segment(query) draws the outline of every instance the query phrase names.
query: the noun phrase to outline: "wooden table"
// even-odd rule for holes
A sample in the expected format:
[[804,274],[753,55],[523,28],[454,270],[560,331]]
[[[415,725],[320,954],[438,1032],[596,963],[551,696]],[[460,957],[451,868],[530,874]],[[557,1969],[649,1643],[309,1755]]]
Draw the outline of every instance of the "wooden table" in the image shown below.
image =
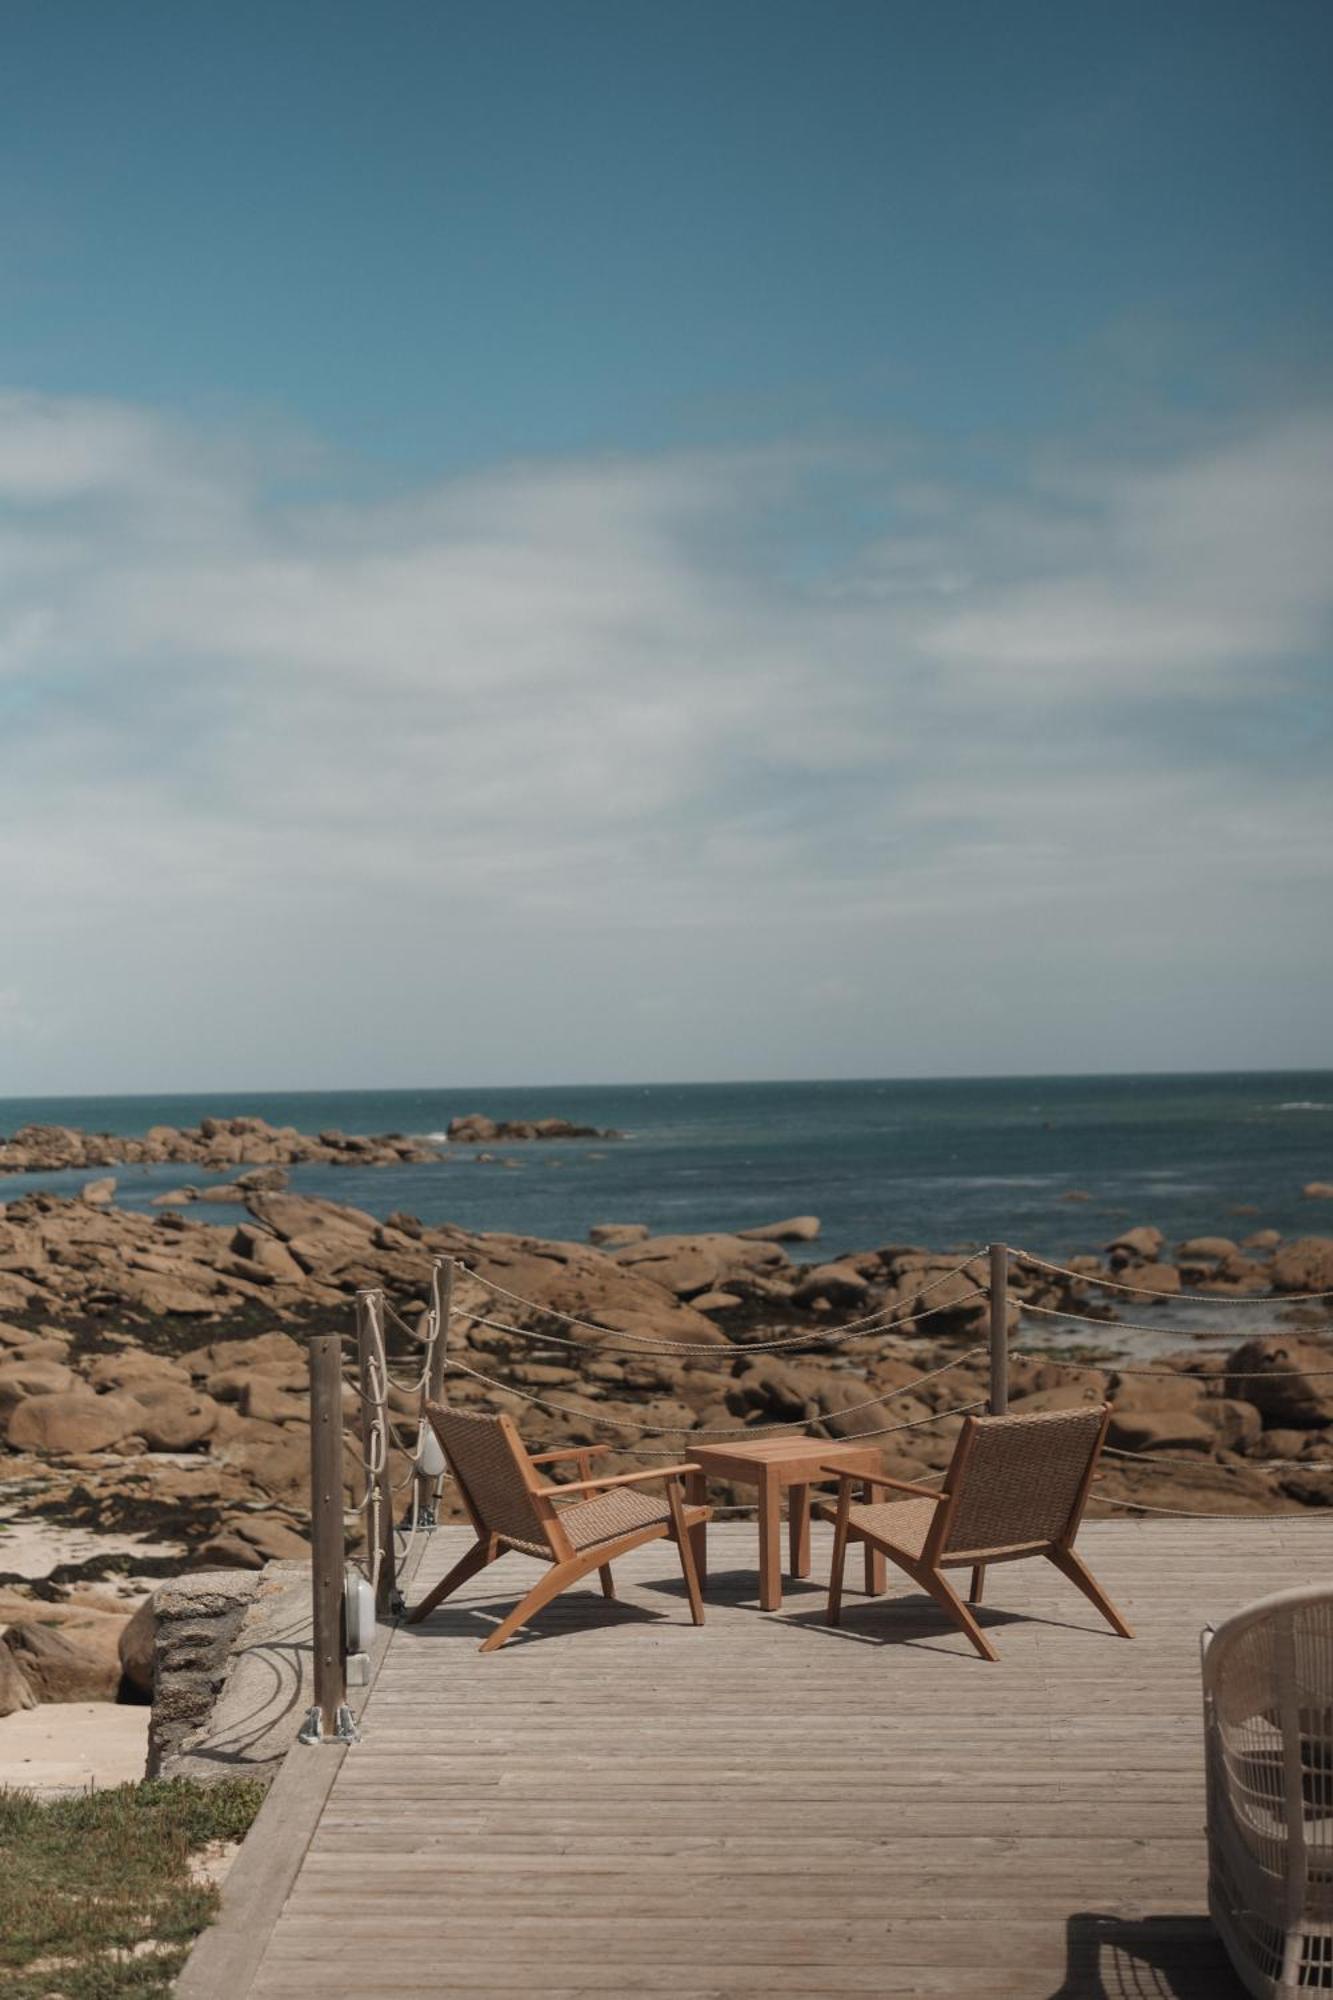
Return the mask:
[[[821,1468],[830,1464],[856,1474],[880,1473],[881,1456],[875,1447],[796,1437],[737,1442],[723,1446],[689,1444],[688,1456],[700,1469],[687,1477],[690,1502],[704,1502],[709,1478],[757,1485],[759,1498],[760,1608],[778,1610],[782,1602],[780,1551],[780,1495],[785,1489],[789,1497],[790,1575],[802,1579],[810,1573],[810,1487],[829,1476]],[[865,1551],[865,1591],[878,1595],[885,1587],[884,1557],[867,1545]],[[690,1532],[701,1587],[706,1583],[707,1570],[706,1521]],[[864,1490],[865,1500],[874,1498],[869,1485]]]

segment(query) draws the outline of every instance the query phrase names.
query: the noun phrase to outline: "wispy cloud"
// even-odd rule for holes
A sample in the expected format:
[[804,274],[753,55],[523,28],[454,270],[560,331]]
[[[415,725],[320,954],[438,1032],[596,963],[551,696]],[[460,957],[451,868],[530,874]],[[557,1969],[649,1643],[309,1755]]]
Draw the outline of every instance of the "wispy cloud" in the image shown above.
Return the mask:
[[[1236,928],[1305,970],[1328,957],[1330,852],[1324,768],[1308,741],[1327,705],[1333,416],[1318,410],[1149,463],[1014,463],[1004,489],[958,484],[902,448],[761,451],[511,465],[384,499],[292,501],[283,451],[204,438],[148,410],[14,395],[0,399],[0,866],[6,886],[11,1089],[195,1081],[408,1080],[423,1076],[1029,1067],[1054,1021],[1075,1062],[1310,1059],[1304,1011],[1245,982],[1229,1032],[1121,1036],[1114,984],[1069,977],[1062,952],[1123,978],[1163,980],[1168,1016],[1208,1003]],[[60,1016],[80,1044],[59,1065],[22,1023]],[[1013,985],[1039,959],[1047,970],[1019,1015]]]

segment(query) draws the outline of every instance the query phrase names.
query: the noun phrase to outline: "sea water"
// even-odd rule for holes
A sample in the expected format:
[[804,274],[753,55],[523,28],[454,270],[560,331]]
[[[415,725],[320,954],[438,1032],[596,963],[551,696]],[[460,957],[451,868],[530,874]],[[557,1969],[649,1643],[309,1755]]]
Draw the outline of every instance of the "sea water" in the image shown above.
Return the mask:
[[[53,1122],[120,1134],[143,1134],[151,1124],[195,1125],[202,1116],[255,1115],[311,1133],[329,1128],[442,1137],[452,1116],[478,1110],[498,1119],[556,1116],[626,1134],[621,1140],[446,1147],[440,1164],[388,1168],[296,1167],[291,1186],[374,1212],[409,1211],[426,1221],[580,1241],[598,1221],[638,1222],[655,1233],[742,1229],[799,1213],[816,1214],[824,1225],[818,1245],[792,1247],[807,1258],[895,1243],[945,1248],[1002,1240],[1053,1257],[1096,1248],[1129,1224],[1156,1223],[1173,1243],[1204,1233],[1242,1238],[1255,1229],[1333,1234],[1333,1203],[1302,1198],[1305,1183],[1333,1180],[1333,1071],[1202,1075],[486,1088],[280,1093],[233,1091],[175,1096],[0,1100],[0,1132],[10,1135],[25,1122]],[[227,1178],[178,1167],[115,1167],[120,1205],[144,1209],[168,1186]],[[79,1172],[0,1178],[0,1202],[37,1186],[73,1192],[89,1175]],[[199,1211],[218,1222],[226,1210]]]

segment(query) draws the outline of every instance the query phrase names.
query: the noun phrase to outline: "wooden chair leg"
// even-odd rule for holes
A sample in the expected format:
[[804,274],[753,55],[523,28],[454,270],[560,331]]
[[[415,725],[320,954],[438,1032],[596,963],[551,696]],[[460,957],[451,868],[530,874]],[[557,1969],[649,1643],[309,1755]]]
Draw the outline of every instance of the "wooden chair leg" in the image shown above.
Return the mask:
[[1050,1560],[1091,1602],[1120,1636],[1133,1639],[1134,1634],[1115,1606],[1072,1548],[1055,1546],[1046,1551]]
[[972,1570],[968,1601],[971,1605],[977,1606],[982,1603],[986,1572],[986,1564],[976,1564]]
[[836,1523],[830,1574],[829,1594],[826,1618],[828,1625],[837,1626],[840,1622],[843,1581],[848,1540],[847,1524],[840,1509],[840,1516]]
[[[708,1515],[705,1511],[690,1532],[692,1564],[701,1590],[707,1585],[707,1535]],[[707,1499],[707,1482],[704,1474],[700,1471],[687,1474],[686,1494],[691,1506],[705,1507]]]
[[612,1568],[610,1564],[599,1565],[599,1573],[603,1595],[605,1599],[615,1601],[616,1593]]
[[500,1552],[495,1537],[487,1537],[476,1542],[450,1571],[443,1580],[434,1587],[423,1600],[407,1612],[405,1622],[410,1624],[420,1622],[465,1581],[495,1560]]
[[667,1495],[672,1524],[671,1538],[676,1543],[691,1611],[692,1622],[696,1627],[704,1625],[704,1611],[699,1579],[696,1569],[691,1534],[686,1526],[679,1487],[675,1481],[669,1481]]
[[553,1565],[513,1610],[487,1638],[478,1650],[484,1654],[497,1650],[535,1614],[595,1564],[571,1562]]
[[924,1566],[910,1572],[965,1634],[981,1657],[996,1663],[999,1656],[989,1643],[967,1606],[957,1595],[941,1572]]

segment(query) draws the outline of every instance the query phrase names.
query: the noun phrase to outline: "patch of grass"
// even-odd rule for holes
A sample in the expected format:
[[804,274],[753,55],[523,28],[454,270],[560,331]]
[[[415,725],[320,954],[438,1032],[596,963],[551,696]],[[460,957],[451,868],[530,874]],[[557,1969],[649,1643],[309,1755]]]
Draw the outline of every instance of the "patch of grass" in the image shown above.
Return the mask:
[[216,1915],[219,1891],[190,1877],[190,1857],[211,1843],[242,1839],[263,1800],[263,1785],[240,1778],[202,1787],[182,1780],[150,1781],[43,1803],[25,1792],[0,1789],[0,1995],[5,2000],[167,2000],[193,1939]]

